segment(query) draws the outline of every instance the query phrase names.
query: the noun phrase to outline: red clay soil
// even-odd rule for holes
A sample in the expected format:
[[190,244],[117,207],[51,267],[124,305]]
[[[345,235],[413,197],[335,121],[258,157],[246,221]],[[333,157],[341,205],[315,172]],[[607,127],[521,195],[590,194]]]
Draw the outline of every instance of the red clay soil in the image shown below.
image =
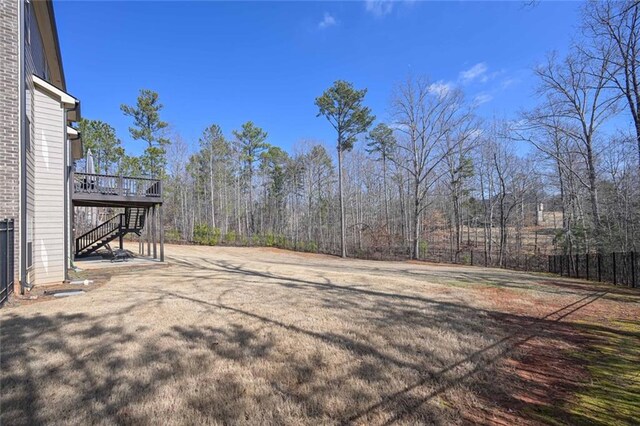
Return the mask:
[[[606,288],[600,287],[593,288],[599,293],[592,293],[582,302],[566,307],[576,301],[575,293],[571,299],[566,297],[540,296],[536,299],[529,295],[525,297],[516,290],[488,287],[476,289],[495,311],[500,312],[492,316],[504,323],[505,327],[513,330],[513,350],[499,366],[497,375],[492,379],[503,383],[501,394],[485,395],[485,402],[478,407],[470,407],[463,416],[469,424],[540,425],[545,423],[526,414],[537,409],[562,406],[571,401],[575,392],[589,380],[589,372],[572,355],[595,345],[600,338],[573,324],[579,321],[605,325],[611,320],[637,320],[640,316],[640,303],[621,303],[615,300],[606,300]],[[544,284],[561,287],[566,283],[547,281]],[[577,283],[582,289],[589,290],[589,284]],[[554,417],[562,416],[562,410],[554,410]],[[623,293],[638,296],[638,292]]]
[[558,340],[537,337],[527,341],[518,347],[518,354],[508,358],[501,364],[493,380],[501,383],[502,390],[499,394],[485,395],[483,403],[465,410],[464,417],[469,424],[542,425],[546,423],[527,415],[539,407],[555,407],[571,400],[572,396],[580,386],[588,380],[589,374],[585,368],[566,355],[567,351],[575,348],[575,346],[558,347]]

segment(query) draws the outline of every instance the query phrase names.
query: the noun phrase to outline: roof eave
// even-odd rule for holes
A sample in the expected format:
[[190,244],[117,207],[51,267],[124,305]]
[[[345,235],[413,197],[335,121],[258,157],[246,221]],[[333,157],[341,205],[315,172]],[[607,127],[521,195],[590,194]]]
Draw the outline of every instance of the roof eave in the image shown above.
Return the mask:
[[63,89],[66,89],[66,82],[61,52],[58,34],[55,16],[55,10],[54,12],[53,2],[51,1],[47,1],[47,5],[50,24],[52,30],[55,48],[57,59],[59,64],[60,74]]

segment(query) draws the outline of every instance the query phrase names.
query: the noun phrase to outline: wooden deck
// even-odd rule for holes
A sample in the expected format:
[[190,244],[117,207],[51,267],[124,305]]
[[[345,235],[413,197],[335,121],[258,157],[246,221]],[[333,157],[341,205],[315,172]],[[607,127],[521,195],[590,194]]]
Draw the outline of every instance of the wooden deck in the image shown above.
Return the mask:
[[149,207],[155,205],[162,204],[162,182],[158,179],[129,177],[112,175],[79,173],[73,173],[72,198],[74,206],[99,207],[103,206],[120,207]]

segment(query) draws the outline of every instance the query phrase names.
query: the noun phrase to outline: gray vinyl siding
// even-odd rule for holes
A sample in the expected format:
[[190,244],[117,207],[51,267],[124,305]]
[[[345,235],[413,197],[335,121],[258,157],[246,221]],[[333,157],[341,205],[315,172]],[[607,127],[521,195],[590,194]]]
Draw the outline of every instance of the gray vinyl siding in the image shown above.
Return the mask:
[[[30,243],[32,243],[32,258],[35,263],[35,243],[33,243],[36,231],[35,226],[35,151],[34,147],[35,137],[35,113],[34,106],[35,88],[32,75],[37,75],[45,79],[49,78],[45,63],[45,55],[41,37],[33,5],[25,8],[25,29],[28,24],[30,31],[29,42],[25,34],[25,59],[24,63],[25,71],[25,100],[26,114],[31,122],[31,149],[27,150],[26,157],[26,206],[27,224],[23,230],[27,235],[27,251]],[[36,281],[34,266],[27,263],[28,281],[32,283]],[[26,118],[23,125],[27,125]]]
[[[26,128],[24,132],[30,132],[30,145],[27,150],[26,155],[26,226],[23,230],[27,234],[26,238],[27,242],[27,251],[29,248],[29,243],[33,242],[34,235],[35,231],[34,226],[35,194],[35,143],[36,139],[35,128],[35,119],[34,104],[35,90],[31,70],[31,65],[30,56],[27,52],[25,59],[25,68],[27,75],[25,82],[26,93],[25,100],[26,114],[31,123],[30,128]],[[33,282],[35,278],[33,272],[33,265],[27,264],[27,269],[29,276],[29,282]],[[33,247],[31,247],[33,260]],[[25,118],[25,126],[28,124]],[[29,254],[26,258],[29,259]]]
[[[33,242],[33,250],[27,256],[26,262],[31,257],[35,263],[36,213],[36,174],[35,141],[36,143],[34,101],[35,91],[32,75],[37,75],[48,81],[50,75],[33,1],[29,4],[23,0],[0,0],[0,180],[3,184],[0,188],[0,219],[11,218],[15,219],[15,247],[15,278],[19,278],[21,248],[21,235],[26,237],[28,251],[29,243]],[[23,201],[27,222],[20,224],[22,207],[20,195],[21,191],[21,183],[26,186],[26,195]],[[34,267],[28,268],[28,282],[34,283],[36,279]],[[64,138],[64,130],[61,117],[58,123],[58,138]],[[30,150],[20,137],[29,130]],[[21,152],[25,152],[26,162],[22,163]],[[25,174],[25,181],[21,182],[21,169]],[[20,108],[23,101],[25,110],[23,115]],[[31,128],[27,131],[28,119],[31,123]],[[61,158],[58,166],[63,167],[64,163]],[[20,88],[22,84],[24,92],[20,94]],[[59,217],[64,220],[63,211]],[[48,203],[45,196],[43,202]],[[42,224],[44,230],[47,225]]]
[[[19,75],[20,71],[19,2],[0,0],[0,183],[0,220],[7,218],[14,219],[15,230],[20,229],[20,133],[20,98]],[[19,277],[19,241],[20,232],[16,231],[14,243],[14,275],[16,282]]]
[[64,142],[65,131],[64,124],[64,112],[58,100],[53,98],[41,89],[37,88],[34,93],[34,146],[35,150],[34,193],[34,217],[35,221],[33,246],[34,252],[34,273],[35,281],[38,285],[63,282],[65,273],[64,244],[64,220],[65,216],[64,205]]

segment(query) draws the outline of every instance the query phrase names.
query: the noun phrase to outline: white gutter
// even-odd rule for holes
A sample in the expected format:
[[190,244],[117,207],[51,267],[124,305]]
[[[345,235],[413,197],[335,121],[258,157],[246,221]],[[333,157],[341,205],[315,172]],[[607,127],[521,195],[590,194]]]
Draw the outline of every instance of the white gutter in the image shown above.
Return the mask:
[[64,106],[66,108],[75,108],[77,102],[79,102],[77,99],[65,92],[46,81],[39,77],[33,74],[33,81],[36,86],[41,88],[49,92],[57,97]]
[[67,126],[67,134],[69,137],[69,139],[75,139],[78,135],[78,131],[72,127],[71,126]]

